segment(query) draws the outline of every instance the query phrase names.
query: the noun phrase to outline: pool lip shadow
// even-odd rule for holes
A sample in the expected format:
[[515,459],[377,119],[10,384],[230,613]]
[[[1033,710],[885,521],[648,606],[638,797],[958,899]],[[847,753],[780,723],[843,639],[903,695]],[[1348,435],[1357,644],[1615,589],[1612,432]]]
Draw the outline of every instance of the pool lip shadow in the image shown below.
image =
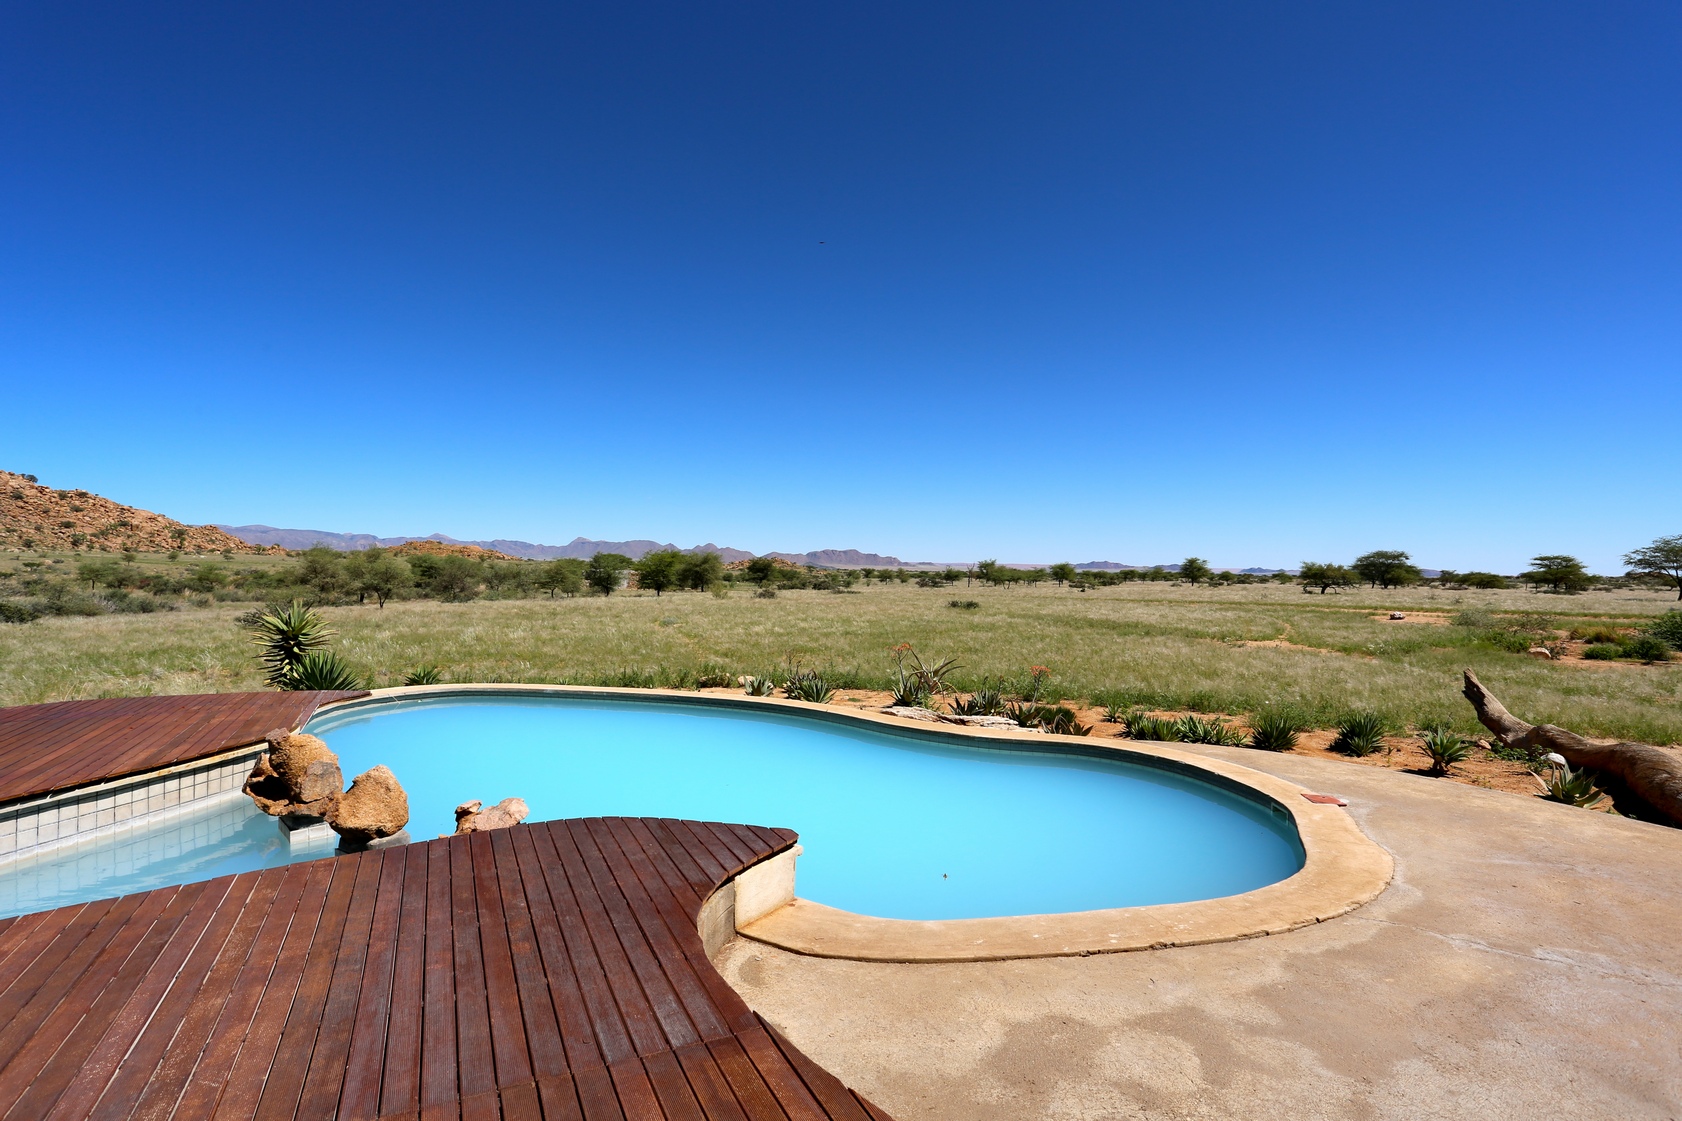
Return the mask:
[[1344,807],[1306,800],[1308,789],[1251,768],[1187,752],[1165,743],[1105,740],[919,722],[884,714],[784,699],[656,689],[487,683],[396,687],[321,706],[315,718],[403,700],[455,696],[534,696],[669,701],[693,706],[781,712],[838,723],[862,724],[947,744],[1112,759],[1195,779],[1270,808],[1293,824],[1304,853],[1303,867],[1286,879],[1240,894],[1197,901],[1075,912],[963,919],[907,920],[855,914],[798,897],[735,928],[748,938],[809,956],[884,962],[965,962],[1115,953],[1224,942],[1284,933],[1346,914],[1379,896],[1392,880],[1395,864],[1389,852],[1365,835]]

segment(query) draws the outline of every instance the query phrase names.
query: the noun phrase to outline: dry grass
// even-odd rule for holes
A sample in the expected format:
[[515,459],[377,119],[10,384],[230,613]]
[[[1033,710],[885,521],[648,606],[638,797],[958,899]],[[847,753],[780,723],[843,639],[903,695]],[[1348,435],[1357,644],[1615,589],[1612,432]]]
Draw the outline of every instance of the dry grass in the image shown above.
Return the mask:
[[[1202,590],[1161,584],[1124,586],[1081,593],[1063,587],[953,590],[871,585],[854,594],[789,592],[765,601],[739,590],[725,599],[698,593],[446,604],[418,602],[325,611],[341,634],[339,650],[375,684],[393,684],[408,670],[429,661],[443,667],[446,680],[688,685],[701,672],[770,673],[790,657],[835,674],[839,684],[880,687],[886,683],[891,645],[910,641],[922,652],[960,659],[960,685],[990,677],[1019,682],[1033,665],[1050,666],[1054,690],[1070,698],[1239,714],[1269,702],[1291,702],[1323,726],[1350,709],[1374,709],[1400,724],[1445,719],[1472,731],[1470,709],[1458,695],[1458,670],[1469,665],[1520,715],[1534,722],[1554,722],[1591,735],[1682,742],[1682,665],[1556,664],[1496,649],[1467,627],[1400,624],[1377,618],[1390,610],[1548,612],[1562,628],[1594,623],[1630,625],[1674,605],[1662,592],[1625,592],[1556,597],[1519,592],[1402,591],[1307,595],[1292,587],[1254,585]],[[0,628],[0,703],[17,704],[89,696],[231,690],[261,687],[246,640],[233,623],[238,605],[162,614],[50,619]],[[953,596],[981,601],[978,611],[951,610]]]

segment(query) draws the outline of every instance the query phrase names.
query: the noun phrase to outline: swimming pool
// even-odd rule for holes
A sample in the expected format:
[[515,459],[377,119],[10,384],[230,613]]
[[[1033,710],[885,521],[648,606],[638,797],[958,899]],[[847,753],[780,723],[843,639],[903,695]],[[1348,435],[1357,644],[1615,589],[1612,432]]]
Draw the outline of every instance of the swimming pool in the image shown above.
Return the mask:
[[[1269,803],[1170,770],[1123,760],[979,741],[765,706],[721,705],[716,698],[654,700],[508,693],[490,695],[440,694],[354,703],[325,711],[306,726],[339,753],[347,777],[382,762],[395,772],[411,800],[410,833],[418,840],[453,831],[453,806],[470,799],[525,798],[535,820],[603,815],[680,817],[783,826],[801,833],[798,894],[845,911],[896,919],[946,919],[1082,911],[1217,898],[1252,890],[1291,877],[1304,863],[1304,850],[1289,817]],[[253,809],[225,807],[224,836],[175,861],[187,879],[283,863],[293,855],[269,840],[275,827]],[[106,843],[97,897],[156,886],[156,876],[178,874],[124,854],[156,841],[151,829]],[[31,873],[44,882],[58,866],[50,859]],[[0,891],[26,869],[0,872]]]

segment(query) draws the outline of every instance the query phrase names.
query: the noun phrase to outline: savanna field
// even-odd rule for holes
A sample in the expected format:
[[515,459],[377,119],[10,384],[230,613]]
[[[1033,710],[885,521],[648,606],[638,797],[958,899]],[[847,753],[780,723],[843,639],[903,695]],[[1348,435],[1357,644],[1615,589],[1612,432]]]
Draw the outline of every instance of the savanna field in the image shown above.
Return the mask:
[[[1595,736],[1682,743],[1682,663],[1583,662],[1571,632],[1637,627],[1676,605],[1674,595],[1655,590],[1593,591],[1574,596],[1422,587],[1306,595],[1299,587],[1258,584],[1210,588],[1144,582],[1081,591],[1065,586],[967,586],[943,588],[870,583],[842,592],[794,590],[761,599],[739,585],[725,595],[697,592],[442,602],[416,600],[321,609],[338,636],[334,646],[369,686],[393,685],[418,666],[437,665],[444,681],[601,684],[690,688],[748,674],[779,675],[792,664],[821,671],[838,688],[885,689],[892,668],[891,647],[907,642],[924,656],[959,660],[952,682],[964,691],[990,680],[1011,688],[1025,685],[1034,666],[1048,668],[1049,696],[1080,702],[1242,715],[1270,705],[1294,705],[1314,726],[1327,727],[1352,711],[1376,711],[1397,727],[1444,721],[1469,734],[1478,729],[1459,691],[1461,668],[1471,668],[1517,715]],[[0,627],[0,704],[11,705],[87,697],[258,689],[264,684],[249,640],[236,621],[250,604],[228,603],[152,613],[49,617]],[[1557,661],[1513,649],[1532,641],[1554,645]]]

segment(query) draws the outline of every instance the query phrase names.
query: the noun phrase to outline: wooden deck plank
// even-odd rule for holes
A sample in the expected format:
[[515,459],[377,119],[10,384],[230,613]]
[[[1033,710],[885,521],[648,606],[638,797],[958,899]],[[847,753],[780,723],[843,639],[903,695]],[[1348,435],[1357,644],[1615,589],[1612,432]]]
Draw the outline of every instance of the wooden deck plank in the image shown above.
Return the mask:
[[794,839],[785,832],[705,823],[613,818],[538,824],[305,863],[25,917],[0,929],[0,1114],[9,1121],[204,1121],[316,1121],[886,1121],[754,1015],[706,960],[696,928],[701,902],[730,872],[786,848]]

